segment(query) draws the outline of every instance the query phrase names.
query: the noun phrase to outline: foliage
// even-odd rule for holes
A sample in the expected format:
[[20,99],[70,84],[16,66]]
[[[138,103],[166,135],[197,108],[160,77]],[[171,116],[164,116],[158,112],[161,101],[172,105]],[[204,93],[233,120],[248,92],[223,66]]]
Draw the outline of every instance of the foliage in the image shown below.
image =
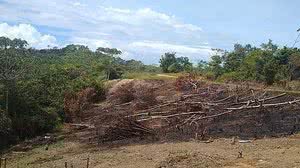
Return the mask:
[[221,56],[217,55],[215,55],[211,57],[211,61],[208,63],[208,67],[213,74],[215,79],[219,77],[219,76],[223,74],[223,68],[221,64],[222,64],[222,60]]
[[13,142],[45,133],[53,130],[65,120],[64,99],[67,94],[76,94],[87,88],[93,88],[99,97],[104,97],[103,84],[103,80],[120,79],[125,72],[159,71],[159,67],[144,65],[141,61],[132,60],[126,61],[117,56],[122,53],[120,50],[112,48],[98,48],[94,53],[87,46],[70,44],[63,48],[39,49],[27,48],[27,42],[19,39],[12,40],[4,37],[0,37],[0,113],[1,117],[0,122],[0,138],[1,140],[0,149],[6,145]]
[[5,111],[0,111],[0,135],[8,135],[11,130],[11,126],[12,127],[10,118],[6,116],[7,115],[3,112]]
[[[212,56],[210,62],[200,61],[195,67],[187,57],[176,57],[176,52],[162,54],[159,66],[153,65],[144,65],[141,61],[133,60],[123,60],[119,56],[123,52],[114,48],[106,48],[100,47],[95,51],[91,51],[87,46],[70,44],[63,48],[39,49],[28,48],[26,41],[18,39],[9,39],[4,37],[0,37],[0,137],[1,141],[0,145],[0,149],[5,145],[20,140],[54,130],[61,122],[65,121],[64,99],[66,95],[75,95],[87,88],[93,88],[99,97],[104,97],[103,81],[123,78],[136,79],[170,79],[175,78],[183,72],[191,72],[205,76],[208,79],[224,81],[242,81],[247,80],[263,82],[269,85],[274,83],[278,84],[283,83],[286,87],[290,82],[294,89],[297,82],[293,81],[300,78],[300,49],[285,47],[281,48],[275,44],[270,40],[259,47],[254,47],[248,44],[247,45],[235,44],[232,51],[225,51],[215,48],[216,54]],[[127,103],[134,96],[131,88],[121,88],[120,93],[115,95]]]
[[161,67],[163,72],[166,73],[170,72],[169,71],[169,67],[174,64],[176,63],[176,56],[175,58],[176,53],[165,53],[162,57],[161,55],[160,63],[160,67]]
[[206,61],[200,60],[197,65],[196,70],[203,73],[204,72],[208,69],[208,63]]
[[246,80],[250,80],[259,82],[263,82],[269,85],[273,84],[274,82],[286,80],[294,80],[300,78],[300,50],[296,48],[290,48],[286,47],[280,48],[270,40],[266,43],[263,43],[260,48],[253,47],[249,44],[244,46],[240,44],[234,44],[234,50],[230,52],[227,51],[223,52],[219,52],[215,55],[211,57],[211,61],[209,61],[206,65],[205,62],[200,62],[198,65],[198,71],[207,73],[210,78],[216,79],[220,78],[219,80],[223,81]]
[[223,82],[237,82],[241,81],[241,77],[240,72],[236,72],[235,71],[231,72],[225,73],[218,78],[218,81]]
[[180,57],[176,58],[176,53],[174,52],[170,53],[165,53],[162,57],[161,55],[160,63],[160,67],[161,67],[163,72],[166,73],[175,73],[185,71],[191,71],[192,69],[192,64],[189,60],[188,57]]

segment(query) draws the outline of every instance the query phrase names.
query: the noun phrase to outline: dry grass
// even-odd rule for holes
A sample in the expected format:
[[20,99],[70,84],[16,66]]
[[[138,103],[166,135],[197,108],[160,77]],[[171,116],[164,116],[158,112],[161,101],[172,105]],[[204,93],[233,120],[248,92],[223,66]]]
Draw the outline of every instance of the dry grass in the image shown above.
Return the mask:
[[139,72],[136,72],[132,73],[128,73],[123,76],[124,79],[138,79],[142,80],[153,79],[162,80],[175,79],[179,76],[183,74],[181,73],[153,73]]
[[[255,140],[251,143],[237,143],[234,145],[231,144],[231,139],[218,139],[210,143],[206,143],[194,141],[177,143],[141,144],[119,147],[114,147],[110,148],[87,146],[77,142],[61,141],[55,144],[49,146],[49,150],[46,151],[44,146],[37,148],[22,154],[11,153],[6,156],[9,158],[8,168],[51,168],[56,167],[60,168],[64,167],[65,160],[76,168],[82,168],[86,166],[86,158],[90,156],[92,168],[156,168],[160,167],[171,168],[195,168],[210,167],[214,168],[221,167],[239,168],[262,167],[267,168],[300,167],[300,163],[299,159],[300,153],[300,134],[285,138]],[[243,158],[238,159],[237,156],[241,150],[243,154]]]

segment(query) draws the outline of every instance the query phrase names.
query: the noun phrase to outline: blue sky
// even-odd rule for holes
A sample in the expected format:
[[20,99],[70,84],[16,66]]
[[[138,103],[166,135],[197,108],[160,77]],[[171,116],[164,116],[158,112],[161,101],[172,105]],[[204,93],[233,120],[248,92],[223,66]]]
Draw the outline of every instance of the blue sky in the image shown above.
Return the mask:
[[0,36],[6,36],[12,38],[21,38],[27,40],[32,47],[39,48],[45,48],[49,46],[55,46],[62,47],[70,43],[87,45],[92,49],[99,47],[113,47],[121,49],[123,53],[122,58],[127,59],[135,58],[149,64],[158,63],[160,57],[164,52],[175,51],[181,56],[188,56],[192,61],[208,60],[213,53],[210,48],[220,48],[230,50],[235,43],[259,45],[269,39],[282,46],[291,46],[297,35],[296,31],[300,26],[299,20],[300,16],[299,8],[300,1],[294,0],[228,0],[224,1],[216,0],[123,0],[55,0],[50,1],[34,0],[21,1],[17,0],[0,0]]

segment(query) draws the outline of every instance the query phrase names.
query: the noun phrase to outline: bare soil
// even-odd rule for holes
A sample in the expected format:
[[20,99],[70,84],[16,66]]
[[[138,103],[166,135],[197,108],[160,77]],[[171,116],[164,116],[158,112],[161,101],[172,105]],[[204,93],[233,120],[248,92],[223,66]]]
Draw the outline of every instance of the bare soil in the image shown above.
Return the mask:
[[[86,159],[90,157],[90,168],[142,168],[201,168],[208,167],[215,168],[219,167],[236,168],[252,168],[256,167],[265,168],[300,168],[300,134],[291,136],[279,138],[267,138],[253,141],[249,143],[239,143],[233,144],[231,139],[216,139],[212,142],[191,141],[187,142],[163,143],[164,142],[149,144],[137,144],[122,146],[117,146],[113,144],[107,147],[98,147],[80,143],[75,141],[61,141],[51,145],[47,151],[44,146],[22,153],[16,153],[12,152],[6,155],[8,159],[8,168],[55,168],[53,167],[63,168],[66,161],[69,165],[73,164],[74,168],[82,168],[86,167]],[[238,158],[240,152],[242,152],[242,158]]]

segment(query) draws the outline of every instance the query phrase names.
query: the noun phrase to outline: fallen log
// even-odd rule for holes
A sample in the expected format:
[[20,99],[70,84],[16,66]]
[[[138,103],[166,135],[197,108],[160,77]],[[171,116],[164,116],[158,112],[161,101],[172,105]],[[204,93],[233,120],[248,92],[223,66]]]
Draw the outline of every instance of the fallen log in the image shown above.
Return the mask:
[[163,116],[150,116],[149,118],[137,120],[139,122],[151,120],[156,119],[163,119],[175,117],[187,115],[199,115],[204,114],[207,112],[198,111],[196,112],[191,112],[183,113],[179,113],[171,115]]
[[270,107],[274,107],[286,105],[292,104],[300,102],[300,99],[298,100],[291,101],[279,103],[269,104],[262,104],[254,106],[249,106],[245,105],[247,106],[243,106],[236,108],[226,108],[226,110],[235,110],[250,109],[260,108],[263,107],[263,108]]

